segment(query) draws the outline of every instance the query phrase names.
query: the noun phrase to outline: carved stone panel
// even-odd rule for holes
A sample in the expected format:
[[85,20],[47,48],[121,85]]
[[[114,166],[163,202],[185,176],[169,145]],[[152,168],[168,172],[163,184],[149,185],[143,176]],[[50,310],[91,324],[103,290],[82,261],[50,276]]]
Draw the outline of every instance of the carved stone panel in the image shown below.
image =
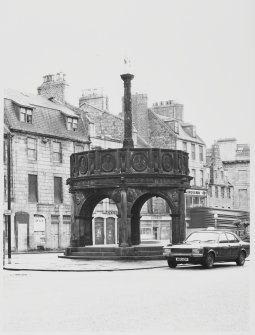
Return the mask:
[[145,154],[141,152],[142,153],[135,153],[132,158],[132,166],[135,171],[141,172],[143,171],[147,168],[148,162],[147,158]]
[[116,165],[114,156],[110,154],[105,154],[102,158],[102,170],[105,172],[112,172],[114,170],[115,166]]

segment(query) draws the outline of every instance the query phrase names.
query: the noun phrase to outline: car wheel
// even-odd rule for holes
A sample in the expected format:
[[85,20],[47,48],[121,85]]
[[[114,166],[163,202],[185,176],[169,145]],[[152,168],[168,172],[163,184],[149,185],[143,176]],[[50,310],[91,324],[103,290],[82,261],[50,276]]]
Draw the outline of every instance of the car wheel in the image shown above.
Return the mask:
[[246,256],[244,251],[242,251],[238,257],[236,261],[236,263],[238,266],[242,266],[244,265]]
[[172,268],[176,268],[177,264],[177,263],[173,261],[167,260],[168,264],[169,267]]
[[211,251],[210,253],[208,253],[203,263],[201,264],[206,268],[212,268],[214,263],[214,255]]

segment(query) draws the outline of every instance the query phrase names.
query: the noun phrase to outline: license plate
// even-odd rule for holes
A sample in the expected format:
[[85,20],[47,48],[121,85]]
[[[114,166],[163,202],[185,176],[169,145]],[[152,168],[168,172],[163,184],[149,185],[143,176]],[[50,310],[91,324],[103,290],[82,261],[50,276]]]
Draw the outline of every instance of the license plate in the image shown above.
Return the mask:
[[186,258],[178,257],[177,256],[176,261],[189,261],[189,258]]

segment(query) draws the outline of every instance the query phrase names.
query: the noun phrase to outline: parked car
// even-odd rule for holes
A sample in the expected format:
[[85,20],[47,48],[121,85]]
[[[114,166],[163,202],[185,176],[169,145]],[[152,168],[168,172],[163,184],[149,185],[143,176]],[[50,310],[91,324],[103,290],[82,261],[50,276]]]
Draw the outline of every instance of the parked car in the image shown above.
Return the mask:
[[216,230],[211,227],[206,230],[197,231],[190,234],[182,244],[168,245],[163,249],[163,254],[167,260],[169,267],[174,268],[179,264],[200,264],[207,268],[212,268],[215,262],[235,262],[239,266],[243,265],[250,252],[250,244],[241,240],[237,235],[231,232],[222,230]]

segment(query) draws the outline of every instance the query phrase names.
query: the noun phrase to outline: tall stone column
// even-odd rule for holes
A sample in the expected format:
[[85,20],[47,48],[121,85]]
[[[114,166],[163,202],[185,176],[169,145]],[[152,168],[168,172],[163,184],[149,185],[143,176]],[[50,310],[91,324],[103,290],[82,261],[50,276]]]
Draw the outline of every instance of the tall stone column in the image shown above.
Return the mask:
[[126,190],[121,190],[121,196],[120,211],[118,220],[119,230],[119,246],[122,247],[129,247],[131,244],[131,219],[128,215],[127,196]]
[[125,74],[121,75],[121,77],[124,82],[124,135],[123,148],[132,148],[134,147],[134,143],[132,137],[132,111],[131,90],[131,81],[134,77],[134,75],[130,74]]
[[178,206],[179,204],[178,213],[175,213],[171,214],[172,220],[172,244],[181,243],[183,242],[186,237],[186,231],[185,212],[185,199],[184,190],[180,190],[179,193],[179,198],[178,196],[179,201]]
[[131,231],[132,241],[132,245],[139,245],[141,241],[140,238],[140,217],[141,219],[140,213],[135,213],[132,215],[131,222]]
[[179,228],[180,228],[179,222],[180,216],[179,214],[171,214],[172,220],[172,244],[176,244],[180,243],[180,232]]
[[179,226],[180,242],[182,242],[185,240],[186,236],[186,229],[185,212],[185,195],[184,190],[180,190],[179,193],[179,214],[180,212],[179,221]]

